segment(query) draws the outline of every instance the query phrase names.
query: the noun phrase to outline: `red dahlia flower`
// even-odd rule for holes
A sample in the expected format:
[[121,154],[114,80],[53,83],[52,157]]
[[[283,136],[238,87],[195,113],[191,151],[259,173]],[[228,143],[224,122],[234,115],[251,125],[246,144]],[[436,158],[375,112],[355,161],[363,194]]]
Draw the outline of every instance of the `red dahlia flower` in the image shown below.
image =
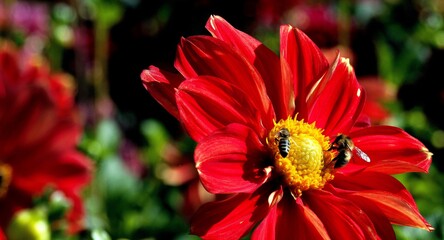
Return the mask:
[[[337,57],[331,67],[321,52],[307,36],[299,30],[288,25],[282,26],[280,30],[281,45],[279,57],[254,38],[234,28],[221,17],[211,16],[206,26],[213,36],[194,36],[182,39],[178,47],[175,65],[180,74],[168,73],[153,66],[142,72],[141,77],[146,88],[168,111],[179,119],[189,134],[198,144],[195,150],[195,161],[202,183],[209,192],[216,194],[228,194],[226,199],[205,204],[194,214],[190,232],[206,239],[238,239],[254,228],[252,239],[395,239],[391,223],[433,230],[419,212],[413,198],[403,185],[390,175],[407,172],[427,172],[431,162],[431,154],[422,143],[399,128],[388,126],[371,127],[359,117],[364,104],[364,94],[347,59]],[[334,141],[338,134],[342,134],[352,141]],[[357,154],[353,144],[365,154]]]
[[20,61],[19,52],[10,44],[0,41],[0,203],[0,229],[4,232],[14,214],[22,209],[31,207],[33,198],[43,193],[45,187],[51,187],[64,193],[73,202],[73,207],[68,214],[71,230],[75,231],[80,228],[83,215],[82,203],[79,194],[80,188],[89,181],[91,167],[89,159],[75,149],[82,130],[78,113],[75,109],[73,99],[73,92],[66,75],[50,73],[49,67],[42,61]]

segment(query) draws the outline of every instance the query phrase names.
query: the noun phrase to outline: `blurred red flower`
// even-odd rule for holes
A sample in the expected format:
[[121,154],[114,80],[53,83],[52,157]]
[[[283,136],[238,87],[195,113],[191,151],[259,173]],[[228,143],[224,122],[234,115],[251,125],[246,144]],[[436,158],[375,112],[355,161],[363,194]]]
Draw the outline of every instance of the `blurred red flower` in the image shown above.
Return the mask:
[[22,209],[31,207],[32,199],[41,194],[46,187],[51,187],[64,193],[72,202],[73,206],[68,215],[70,230],[74,232],[80,230],[82,225],[83,209],[79,191],[90,179],[91,164],[88,158],[75,149],[82,130],[79,114],[75,108],[73,97],[73,82],[67,75],[51,73],[49,66],[40,58],[24,59],[20,57],[20,53],[13,45],[6,42],[0,42],[0,186],[0,227],[5,230],[14,213]]
[[387,82],[380,78],[376,76],[368,76],[359,78],[360,85],[366,90],[368,98],[364,107],[363,111],[370,119],[372,123],[377,124],[382,123],[386,121],[391,117],[391,113],[385,108],[383,104],[393,102],[396,98],[396,91],[393,86],[390,86]]
[[285,0],[281,1],[265,0],[260,0],[256,9],[257,13],[256,17],[257,25],[259,29],[264,26],[271,28],[273,28],[283,23],[290,24],[300,29],[313,41],[321,48],[329,48],[338,44],[340,39],[341,30],[353,31],[354,26],[343,26],[343,25],[336,13],[339,9],[335,9],[333,5],[326,3],[314,3],[309,1],[297,0]]
[[302,5],[306,2],[303,0],[284,0],[280,1],[266,0],[259,0],[256,6],[256,14],[260,23],[260,24],[273,25],[281,22],[284,15],[285,17],[286,12],[293,10],[295,6]]
[[[433,229],[420,214],[414,200],[406,188],[390,175],[407,172],[427,172],[431,162],[431,154],[422,143],[401,129],[389,126],[372,126],[360,115],[365,101],[364,91],[357,81],[353,69],[347,59],[337,56],[333,64],[329,65],[327,60],[314,43],[301,31],[289,25],[283,25],[280,29],[280,57],[251,36],[236,29],[219,16],[211,16],[206,26],[213,36],[194,36],[182,38],[177,50],[175,65],[180,74],[170,73],[151,66],[140,74],[145,88],[173,115],[181,122],[188,133],[198,144],[195,150],[195,163],[201,180],[206,189],[213,194],[227,194],[228,198],[204,204],[195,214],[192,220],[191,232],[206,239],[239,239],[255,227],[251,239],[396,239],[391,224],[411,226],[429,230]],[[347,135],[352,141],[335,141],[337,134]]]

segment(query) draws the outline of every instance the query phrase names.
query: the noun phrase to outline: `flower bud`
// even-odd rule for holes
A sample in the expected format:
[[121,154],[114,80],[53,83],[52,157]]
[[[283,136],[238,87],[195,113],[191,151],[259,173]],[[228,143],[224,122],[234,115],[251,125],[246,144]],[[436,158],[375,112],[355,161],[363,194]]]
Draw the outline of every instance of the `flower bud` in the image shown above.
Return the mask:
[[47,214],[45,210],[41,208],[37,208],[35,209],[26,209],[16,213],[7,229],[7,233],[8,239],[13,240],[29,239],[40,240],[49,240],[51,235],[50,231],[50,227],[47,218]]

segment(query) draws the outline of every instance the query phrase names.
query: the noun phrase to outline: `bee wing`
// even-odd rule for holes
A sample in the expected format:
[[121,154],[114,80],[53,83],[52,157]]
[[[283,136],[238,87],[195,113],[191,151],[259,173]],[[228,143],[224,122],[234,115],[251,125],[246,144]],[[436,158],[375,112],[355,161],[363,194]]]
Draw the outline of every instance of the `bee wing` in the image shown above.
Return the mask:
[[355,147],[355,151],[360,158],[366,162],[370,162],[371,161],[369,156],[360,149],[357,147]]

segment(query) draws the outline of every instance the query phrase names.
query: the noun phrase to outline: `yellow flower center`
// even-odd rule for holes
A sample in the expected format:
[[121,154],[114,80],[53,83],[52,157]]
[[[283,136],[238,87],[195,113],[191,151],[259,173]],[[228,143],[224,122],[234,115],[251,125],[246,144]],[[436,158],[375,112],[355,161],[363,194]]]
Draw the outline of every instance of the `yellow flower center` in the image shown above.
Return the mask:
[[322,134],[323,130],[315,127],[314,123],[310,124],[289,117],[287,120],[282,120],[274,124],[274,128],[270,132],[267,141],[272,153],[274,157],[274,166],[277,172],[282,175],[284,181],[295,197],[301,196],[303,191],[311,189],[321,189],[326,183],[334,178],[333,172],[334,168],[334,164],[330,164],[334,157],[334,153],[328,150],[330,146],[330,141],[329,137]]
[[7,190],[10,183],[12,170],[10,166],[9,165],[0,163],[0,198],[1,198],[5,195],[6,195]]

